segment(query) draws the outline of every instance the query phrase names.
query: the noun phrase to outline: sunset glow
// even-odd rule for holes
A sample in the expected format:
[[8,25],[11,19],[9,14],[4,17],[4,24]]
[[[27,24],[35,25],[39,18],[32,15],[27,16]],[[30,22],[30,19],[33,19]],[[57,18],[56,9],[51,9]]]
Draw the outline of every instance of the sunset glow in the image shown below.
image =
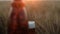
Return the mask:
[[43,0],[23,0],[24,2],[29,1],[27,2],[32,1],[34,2],[35,1],[45,1]]

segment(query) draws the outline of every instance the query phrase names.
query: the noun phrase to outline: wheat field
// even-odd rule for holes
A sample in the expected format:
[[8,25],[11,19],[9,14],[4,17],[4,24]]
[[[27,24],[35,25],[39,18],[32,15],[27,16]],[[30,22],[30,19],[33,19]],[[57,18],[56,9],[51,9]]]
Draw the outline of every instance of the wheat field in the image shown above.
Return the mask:
[[[28,15],[28,20],[32,20],[36,22],[35,25],[36,23],[36,27],[35,31],[36,29],[36,34],[60,34],[60,15],[59,17],[60,11],[60,1],[36,1],[35,3],[31,2],[32,3],[27,3],[27,8],[26,6]],[[29,6],[28,7],[28,5],[29,5]]]
[[[35,21],[35,23],[36,25],[35,25],[36,27],[35,26],[36,34],[60,34],[60,1],[36,1],[34,3],[31,1],[30,2],[26,2],[26,6],[25,7],[26,7],[27,17],[29,21],[31,20],[31,21]],[[7,24],[8,24],[8,20],[9,20],[10,5],[11,6],[11,2],[10,1],[7,2],[7,1],[0,1],[0,21],[1,21],[1,19],[3,19],[2,22],[0,22],[1,24],[0,24],[0,27],[1,28],[0,31],[2,31],[3,34],[7,34]],[[31,3],[30,3],[31,2]]]

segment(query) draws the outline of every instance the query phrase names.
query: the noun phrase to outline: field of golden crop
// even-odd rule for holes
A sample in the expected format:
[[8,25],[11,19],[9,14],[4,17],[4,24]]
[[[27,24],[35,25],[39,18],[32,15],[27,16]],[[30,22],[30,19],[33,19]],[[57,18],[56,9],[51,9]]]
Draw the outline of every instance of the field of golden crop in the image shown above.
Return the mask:
[[[28,20],[32,20],[36,22],[36,33],[39,34],[60,34],[60,1],[35,1],[34,3],[32,2],[26,2],[26,8]],[[1,23],[0,26],[1,29],[0,28],[0,32],[2,30],[5,30],[3,31],[4,33],[3,34],[7,32],[6,29],[7,31],[7,22],[9,17],[9,13],[11,4],[10,1],[6,2],[7,1],[1,1],[0,4],[0,21],[1,21],[1,20],[2,18],[2,22],[1,22],[0,23]]]
[[[25,8],[27,8],[28,18],[30,20],[32,20],[36,22],[36,33],[39,34],[60,34],[60,18],[59,13],[60,15],[60,1],[36,1],[35,3],[31,2],[32,3],[27,3],[27,7]],[[28,7],[28,5],[29,5],[29,6]]]

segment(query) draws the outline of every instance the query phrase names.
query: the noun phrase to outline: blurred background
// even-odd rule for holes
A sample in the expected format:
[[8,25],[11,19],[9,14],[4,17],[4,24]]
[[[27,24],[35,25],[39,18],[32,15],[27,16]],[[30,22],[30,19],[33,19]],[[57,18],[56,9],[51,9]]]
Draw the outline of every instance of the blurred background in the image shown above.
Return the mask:
[[58,0],[35,0],[37,1],[32,1],[26,2],[26,6],[28,18],[28,20],[32,20],[35,21],[35,22],[36,26],[35,24],[36,28],[35,26],[36,34],[60,34],[60,15],[59,17],[60,11],[60,1]]
[[8,16],[10,9],[10,1],[2,1],[0,0],[0,34],[7,34],[7,28]]
[[[29,0],[25,1],[27,0],[23,0],[26,6],[25,5],[27,16],[29,21],[35,21],[36,26],[35,24],[36,28],[34,29],[36,30],[36,34],[60,34],[60,1],[58,0],[32,0],[34,1],[30,0],[32,1]],[[0,33],[3,34],[7,34],[7,28],[9,17],[10,10],[11,4],[11,0],[6,1],[4,0],[2,1],[0,0]]]

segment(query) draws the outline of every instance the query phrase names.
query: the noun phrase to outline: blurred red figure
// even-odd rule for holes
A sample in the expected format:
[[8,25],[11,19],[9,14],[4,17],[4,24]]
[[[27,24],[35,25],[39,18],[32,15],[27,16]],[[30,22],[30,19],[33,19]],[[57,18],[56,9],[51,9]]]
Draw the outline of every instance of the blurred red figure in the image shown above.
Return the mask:
[[23,4],[21,0],[14,0],[14,2],[12,4],[12,9],[13,7],[12,12],[10,16],[10,23],[8,25],[8,34],[28,34],[28,23],[26,22],[29,22],[25,19],[25,15],[23,7],[24,9],[24,2]]

